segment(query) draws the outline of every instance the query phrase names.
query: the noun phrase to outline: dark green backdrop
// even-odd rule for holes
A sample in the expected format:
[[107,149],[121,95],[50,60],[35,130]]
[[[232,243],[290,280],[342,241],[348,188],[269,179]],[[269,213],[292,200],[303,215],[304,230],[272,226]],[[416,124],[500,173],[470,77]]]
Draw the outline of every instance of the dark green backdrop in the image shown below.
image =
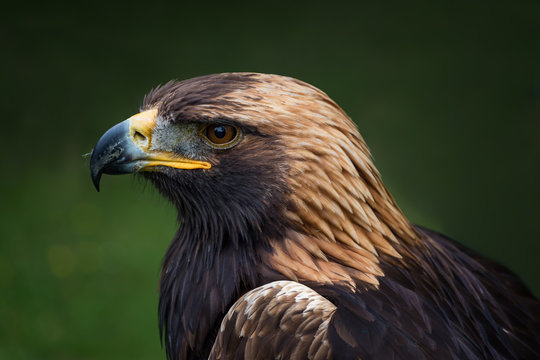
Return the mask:
[[358,2],[353,6],[333,1],[318,6],[313,2],[264,5],[197,2],[169,4],[153,2],[120,6],[102,2],[87,7],[24,3],[24,8],[5,10],[2,19],[2,146],[0,270],[0,359],[162,359],[157,328],[157,287],[161,257],[176,229],[174,210],[150,187],[128,176],[103,178],[101,194],[94,191],[89,176],[87,154],[105,129],[135,113],[147,89],[173,78],[183,79],[204,74],[228,71],[255,71],[290,75],[312,83],[327,92],[354,118],[372,151],[385,182],[410,220],[444,233],[512,268],[540,295],[539,255],[540,193],[540,7],[538,1],[395,1]]

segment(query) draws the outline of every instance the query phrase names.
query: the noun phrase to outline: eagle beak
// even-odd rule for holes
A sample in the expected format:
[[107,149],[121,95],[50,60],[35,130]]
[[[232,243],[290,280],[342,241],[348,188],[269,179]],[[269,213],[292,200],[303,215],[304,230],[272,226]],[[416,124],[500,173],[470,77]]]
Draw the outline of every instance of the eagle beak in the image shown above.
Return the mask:
[[164,166],[182,169],[211,169],[211,163],[188,159],[170,152],[152,150],[152,135],[156,123],[157,113],[156,108],[139,113],[109,129],[100,139],[92,151],[90,166],[92,181],[98,192],[101,174],[122,174],[147,171],[157,171],[156,167]]

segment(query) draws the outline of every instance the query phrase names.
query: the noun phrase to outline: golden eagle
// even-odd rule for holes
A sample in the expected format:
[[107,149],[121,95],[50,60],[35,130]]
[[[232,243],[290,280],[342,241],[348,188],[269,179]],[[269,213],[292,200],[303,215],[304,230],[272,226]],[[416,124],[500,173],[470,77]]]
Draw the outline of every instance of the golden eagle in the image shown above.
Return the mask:
[[90,165],[93,182],[97,188],[102,174],[140,173],[177,207],[180,226],[164,258],[160,282],[159,321],[161,334],[169,359],[533,359],[540,355],[540,304],[512,272],[439,234],[411,224],[400,210],[383,183],[363,139],[346,113],[320,89],[290,77],[252,73],[225,73],[166,83],[146,95],[140,113],[108,130],[94,148]]

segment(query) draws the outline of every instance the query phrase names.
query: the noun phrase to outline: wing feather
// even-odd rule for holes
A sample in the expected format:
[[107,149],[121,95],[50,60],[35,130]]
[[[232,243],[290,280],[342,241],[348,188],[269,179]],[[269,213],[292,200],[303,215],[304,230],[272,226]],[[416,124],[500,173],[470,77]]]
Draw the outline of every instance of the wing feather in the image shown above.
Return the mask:
[[232,306],[223,320],[211,352],[209,359],[238,359],[242,358],[251,359],[311,359],[315,360],[331,358],[331,351],[329,342],[327,338],[327,327],[336,307],[329,301],[307,286],[291,281],[276,281],[257,288],[245,294]]

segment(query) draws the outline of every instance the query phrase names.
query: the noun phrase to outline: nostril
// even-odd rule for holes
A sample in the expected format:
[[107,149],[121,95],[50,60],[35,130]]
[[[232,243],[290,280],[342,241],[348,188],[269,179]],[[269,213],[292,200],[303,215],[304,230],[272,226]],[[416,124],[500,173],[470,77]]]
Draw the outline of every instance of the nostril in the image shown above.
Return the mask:
[[145,146],[148,144],[148,140],[147,137],[140,132],[138,131],[134,131],[133,136],[134,140],[140,145]]
[[137,131],[135,131],[134,136],[134,138],[138,141],[145,141],[146,139],[146,137],[144,135]]

